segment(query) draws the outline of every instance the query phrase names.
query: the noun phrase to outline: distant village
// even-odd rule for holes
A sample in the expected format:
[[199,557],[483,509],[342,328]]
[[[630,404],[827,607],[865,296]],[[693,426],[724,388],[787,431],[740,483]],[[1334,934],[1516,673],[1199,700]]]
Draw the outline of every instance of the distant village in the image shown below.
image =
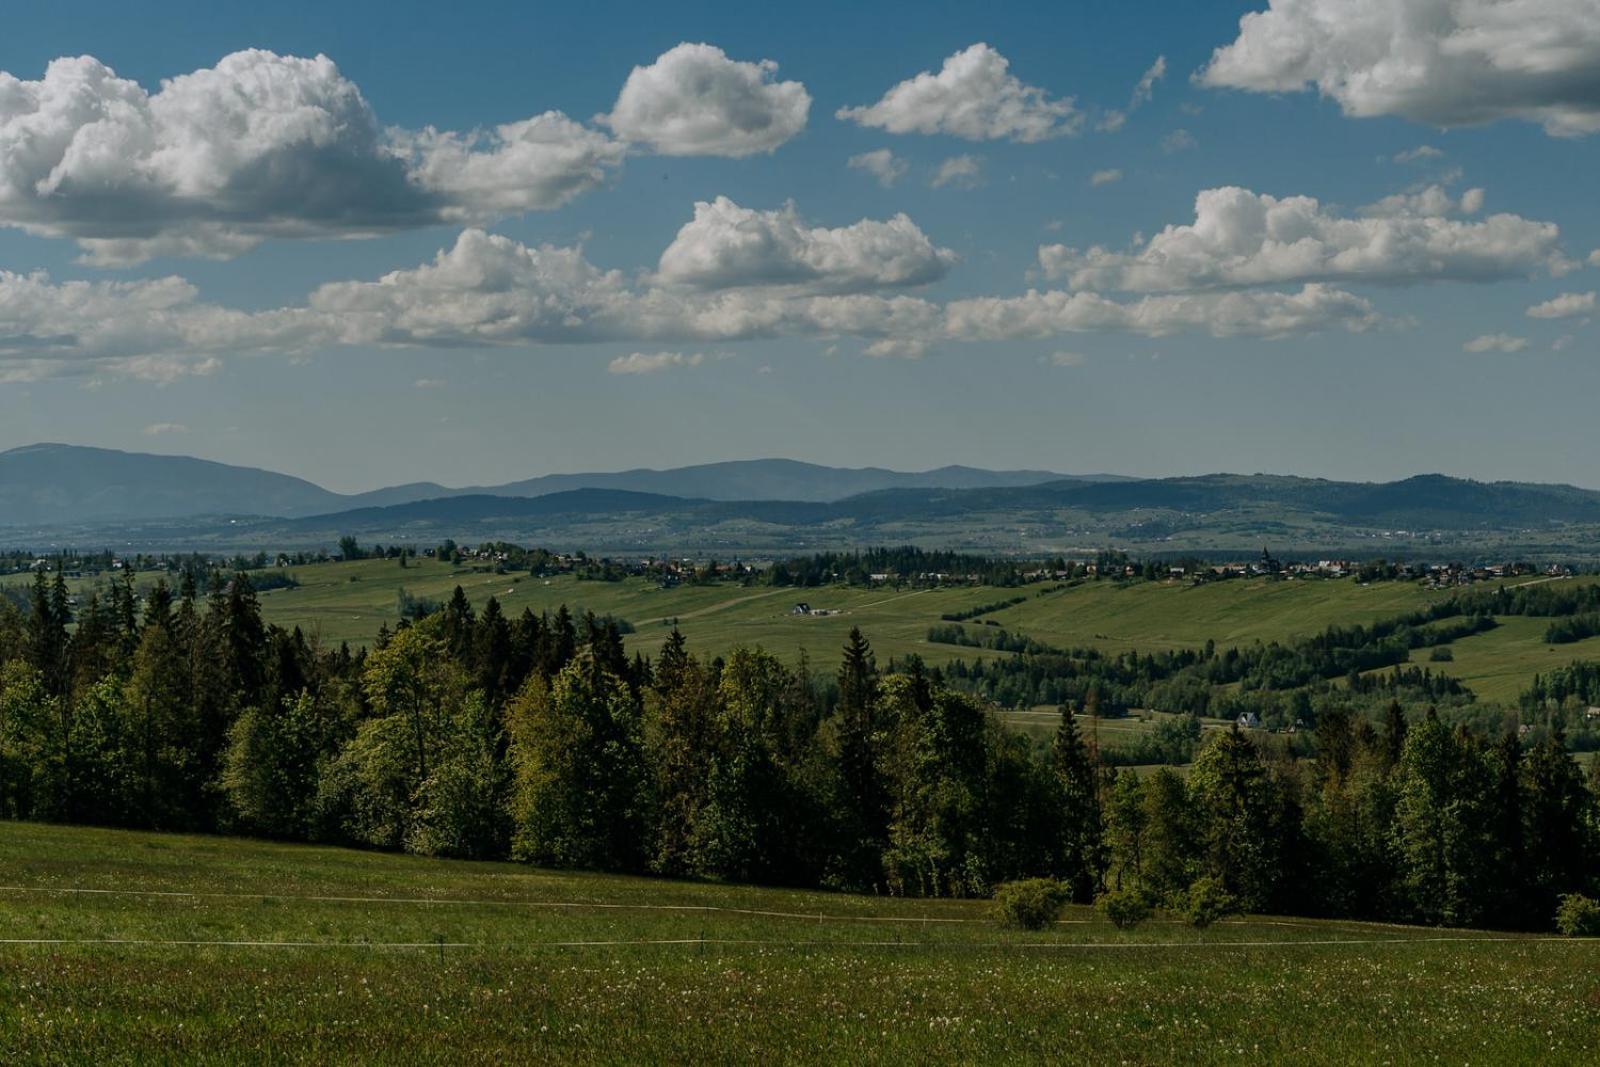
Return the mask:
[[[1265,546],[1258,557],[1242,561],[1213,562],[1197,559],[1166,562],[1135,560],[1119,552],[1103,552],[1092,558],[1029,562],[967,557],[982,568],[937,570],[903,566],[895,570],[864,570],[846,553],[807,560],[721,560],[687,557],[595,557],[582,552],[554,552],[499,542],[464,547],[448,541],[436,546],[357,546],[348,538],[339,550],[212,558],[196,555],[121,557],[114,553],[42,555],[19,551],[0,553],[0,573],[56,572],[72,578],[123,572],[200,572],[213,569],[256,571],[361,559],[392,559],[401,564],[420,558],[503,572],[523,572],[545,577],[570,574],[586,580],[612,581],[647,577],[666,589],[689,583],[728,582],[805,586],[832,584],[935,586],[1016,585],[1048,581],[1148,579],[1200,583],[1240,579],[1355,579],[1361,581],[1421,581],[1431,588],[1451,588],[1523,576],[1554,578],[1571,576],[1576,568],[1565,564],[1359,561],[1351,559],[1280,560]],[[915,560],[919,549],[892,550]]]

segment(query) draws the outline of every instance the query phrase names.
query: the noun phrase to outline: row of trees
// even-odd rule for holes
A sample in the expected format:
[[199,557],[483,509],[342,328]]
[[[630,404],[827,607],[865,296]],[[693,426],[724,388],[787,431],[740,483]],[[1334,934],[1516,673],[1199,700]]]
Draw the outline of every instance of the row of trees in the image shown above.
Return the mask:
[[1496,740],[1392,703],[1381,725],[1332,704],[1316,716],[1312,760],[1236,731],[1210,731],[1187,779],[1165,769],[1147,777],[1106,767],[1080,732],[1073,702],[1047,744],[1001,728],[989,704],[912,661],[880,672],[864,637],[853,632],[837,670],[824,677],[749,648],[706,662],[675,631],[654,661],[627,654],[617,625],[565,612],[507,619],[492,599],[478,614],[460,591],[438,611],[383,634],[371,652],[327,648],[262,622],[251,584],[244,575],[171,591],[160,585],[138,606],[122,591],[73,611],[62,582],[37,580],[25,613],[0,604],[0,816],[248,833],[462,857],[511,857],[539,864],[927,895],[979,895],[1020,876],[1058,877],[1083,902],[1114,886],[1177,902],[1203,880],[1249,909],[1465,924],[1546,926],[1560,894],[1595,890],[1600,829],[1593,792],[1556,735],[1527,746],[1513,731]]

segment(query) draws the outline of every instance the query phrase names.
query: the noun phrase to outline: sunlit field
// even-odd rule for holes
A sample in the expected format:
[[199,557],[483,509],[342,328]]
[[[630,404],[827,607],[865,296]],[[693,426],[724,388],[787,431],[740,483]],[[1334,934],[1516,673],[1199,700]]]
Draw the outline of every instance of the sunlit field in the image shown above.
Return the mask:
[[1121,933],[1086,909],[1071,909],[1052,930],[1032,935],[995,927],[983,901],[911,901],[570,873],[241,840],[0,824],[0,1032],[6,1035],[6,1062],[259,1062],[663,1061],[886,1062],[1044,1058],[1081,1062],[1592,1062],[1600,1052],[1600,942],[1261,917],[1245,917],[1199,932],[1170,919]]
[[[956,651],[926,642],[926,631],[941,615],[1021,596],[1024,602],[984,616],[1010,629],[1052,644],[1121,650],[1196,647],[1213,638],[1220,646],[1308,634],[1334,623],[1362,623],[1410,610],[1442,595],[1409,583],[1360,584],[1353,581],[1233,581],[1194,586],[1184,582],[1085,582],[1059,588],[1048,582],[1011,589],[987,587],[914,590],[889,587],[800,589],[722,584],[661,589],[654,581],[631,579],[614,583],[503,574],[422,559],[403,569],[393,560],[309,565],[285,569],[300,587],[262,593],[263,612],[268,621],[321,633],[326,640],[368,643],[380,625],[396,623],[398,589],[417,597],[443,601],[459,583],[479,609],[493,595],[512,617],[529,607],[538,612],[560,606],[620,616],[638,628],[630,643],[650,652],[676,620],[700,649],[719,654],[742,642],[789,654],[803,648],[832,654],[852,626],[860,626],[887,655],[914,651],[928,659],[949,658]],[[792,610],[799,601],[839,615],[796,617]]]

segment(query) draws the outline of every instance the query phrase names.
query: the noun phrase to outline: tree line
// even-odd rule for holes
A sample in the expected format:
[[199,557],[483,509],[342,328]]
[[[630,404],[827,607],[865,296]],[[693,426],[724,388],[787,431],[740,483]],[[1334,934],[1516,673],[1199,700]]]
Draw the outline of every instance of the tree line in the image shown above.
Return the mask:
[[324,648],[300,632],[264,624],[248,575],[155,588],[138,604],[124,583],[74,609],[62,580],[37,576],[25,611],[0,603],[0,815],[11,818],[255,834],[469,858],[509,858],[544,865],[915,895],[984,896],[1004,882],[1037,875],[1061,880],[1078,901],[1129,890],[1172,904],[1207,886],[1248,910],[1496,926],[1547,927],[1561,894],[1595,891],[1600,825],[1594,793],[1558,736],[1492,738],[1391,702],[1380,724],[1331,704],[1315,715],[1310,758],[1235,730],[1206,730],[1187,780],[1168,769],[1146,776],[1107,766],[1080,729],[1076,704],[1064,700],[1055,736],[1043,744],[1003,728],[988,701],[911,660],[880,670],[866,637],[853,631],[836,668],[821,673],[753,648],[704,659],[676,629],[654,659],[628,653],[616,623],[561,611],[508,618],[493,599],[476,612],[460,589],[440,610],[381,633],[372,649]]

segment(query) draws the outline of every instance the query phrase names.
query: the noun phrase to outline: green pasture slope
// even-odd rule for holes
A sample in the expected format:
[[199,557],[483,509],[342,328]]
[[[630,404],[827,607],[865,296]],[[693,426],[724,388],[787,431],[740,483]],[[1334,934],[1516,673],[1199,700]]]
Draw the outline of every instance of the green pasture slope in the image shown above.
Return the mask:
[[1093,646],[1115,652],[1137,650],[1142,652],[1201,647],[1210,638],[1221,648],[1314,633],[1332,624],[1367,623],[1413,610],[1442,595],[1413,583],[1387,582],[1364,585],[1351,580],[1234,580],[1195,585],[1182,581],[1121,583],[1087,582],[988,616],[1007,628],[1062,647]]
[[1033,935],[995,928],[982,902],[901,900],[537,870],[505,864],[442,861],[303,845],[0,823],[0,1039],[6,1064],[196,1062],[408,1063],[555,1062],[982,1062],[1026,1060],[1107,1063],[1593,1063],[1600,1054],[1600,942],[1249,916],[1200,932],[1169,920],[1121,933],[1086,909],[1072,909],[1054,929]]
[[[941,615],[1020,596],[1025,602],[984,617],[1044,642],[1070,647],[1092,645],[1112,650],[1197,647],[1212,638],[1221,646],[1311,633],[1333,623],[1363,623],[1415,608],[1435,596],[1410,583],[1359,584],[1353,581],[1234,581],[1195,586],[1182,582],[1083,582],[1056,590],[1044,583],[1011,589],[988,587],[921,590],[827,588],[817,589],[685,585],[665,590],[642,578],[611,583],[495,574],[423,559],[402,570],[394,560],[320,564],[286,569],[301,585],[260,595],[267,620],[317,633],[329,641],[369,642],[381,624],[397,622],[396,595],[401,586],[414,596],[444,601],[459,583],[479,609],[492,594],[511,617],[528,607],[550,611],[561,605],[624,617],[638,629],[629,644],[648,652],[659,646],[675,618],[695,648],[717,655],[739,644],[758,644],[787,657],[801,650],[831,658],[853,625],[862,627],[882,657],[915,652],[934,662],[973,655],[973,650],[930,644],[925,634]],[[797,617],[791,612],[797,602],[841,613],[824,617]]]
[[1552,621],[1548,618],[1504,617],[1495,629],[1456,641],[1450,646],[1453,660],[1448,662],[1429,662],[1427,650],[1413,652],[1413,659],[1433,669],[1455,677],[1474,691],[1480,699],[1514,706],[1519,695],[1529,687],[1534,675],[1581,660],[1600,659],[1600,637],[1564,644],[1546,644],[1542,638]]

